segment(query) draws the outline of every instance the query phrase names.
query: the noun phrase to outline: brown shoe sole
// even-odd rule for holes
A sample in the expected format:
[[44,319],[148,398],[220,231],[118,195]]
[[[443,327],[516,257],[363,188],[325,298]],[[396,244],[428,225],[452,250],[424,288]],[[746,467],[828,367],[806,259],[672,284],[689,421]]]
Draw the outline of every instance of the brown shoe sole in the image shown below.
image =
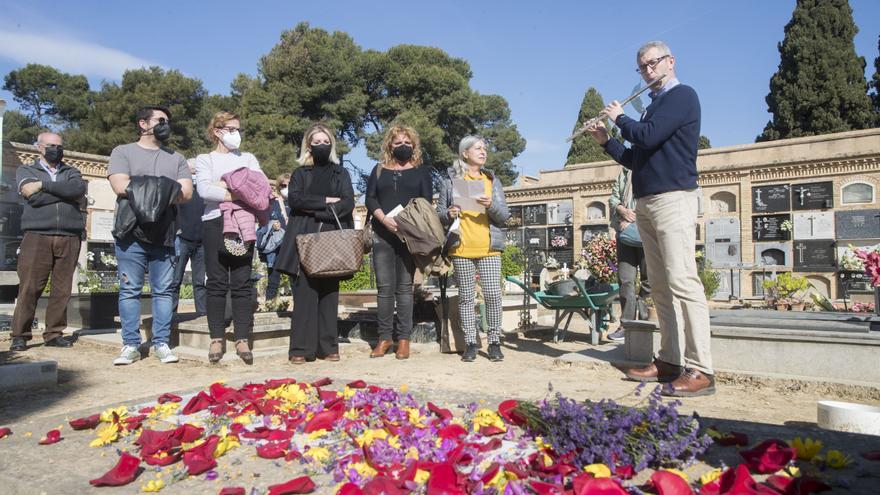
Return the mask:
[[656,382],[663,383],[668,383],[674,381],[679,375],[673,376],[672,375],[653,377],[643,377],[630,375],[625,373],[625,375],[629,380],[638,382],[647,383],[652,383]]
[[714,385],[695,391],[680,391],[664,389],[661,390],[661,395],[671,397],[684,398],[688,398],[713,395],[717,392]]

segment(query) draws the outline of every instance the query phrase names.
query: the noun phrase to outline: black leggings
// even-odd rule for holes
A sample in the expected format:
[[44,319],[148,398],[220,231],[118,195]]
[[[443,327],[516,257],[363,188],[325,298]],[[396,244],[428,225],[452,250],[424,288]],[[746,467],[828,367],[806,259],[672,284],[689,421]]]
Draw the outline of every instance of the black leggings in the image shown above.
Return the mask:
[[253,327],[256,292],[251,281],[253,246],[246,256],[239,257],[220,252],[223,241],[223,216],[204,222],[203,241],[207,280],[206,284],[207,294],[207,316],[211,339],[224,338],[226,325],[225,316],[227,293],[231,293],[232,310],[234,325],[234,340],[249,339]]

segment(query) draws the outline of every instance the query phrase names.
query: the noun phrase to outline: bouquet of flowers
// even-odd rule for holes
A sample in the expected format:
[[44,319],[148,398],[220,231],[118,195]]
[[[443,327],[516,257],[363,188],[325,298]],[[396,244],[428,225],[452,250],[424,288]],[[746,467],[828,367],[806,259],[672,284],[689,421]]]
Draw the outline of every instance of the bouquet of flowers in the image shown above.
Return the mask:
[[557,235],[552,238],[550,243],[552,247],[563,247],[567,246],[567,240],[564,236],[558,235]]
[[600,282],[605,283],[609,283],[614,281],[618,268],[618,263],[616,245],[616,240],[611,238],[606,234],[600,234],[590,239],[582,251],[580,259],[576,263],[577,268],[586,270]]
[[557,269],[560,267],[560,263],[552,256],[548,256],[546,260],[543,264],[544,267],[548,269]]
[[872,287],[880,287],[880,245],[864,249],[860,248],[854,250],[855,254],[863,263],[865,273],[870,277]]
[[855,254],[856,249],[850,244],[846,250],[843,253],[839,259],[839,265],[842,270],[848,271],[861,272],[865,270],[864,262]]

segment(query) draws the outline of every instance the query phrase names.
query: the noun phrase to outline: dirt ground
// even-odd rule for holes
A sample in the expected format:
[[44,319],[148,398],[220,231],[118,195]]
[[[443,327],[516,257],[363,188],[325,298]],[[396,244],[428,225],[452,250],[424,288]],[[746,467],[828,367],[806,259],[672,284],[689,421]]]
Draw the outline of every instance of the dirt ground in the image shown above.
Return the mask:
[[[380,359],[369,359],[369,347],[363,342],[341,345],[341,362],[334,363],[319,361],[294,367],[281,357],[264,359],[249,367],[238,361],[220,366],[190,361],[164,365],[152,357],[129,366],[114,367],[111,362],[119,350],[80,342],[70,350],[35,346],[15,356],[8,352],[8,334],[0,334],[0,363],[24,360],[48,359],[58,361],[59,381],[57,388],[0,394],[0,426],[11,426],[15,432],[30,431],[41,435],[45,426],[122,403],[158,397],[163,392],[189,392],[219,380],[234,384],[284,377],[306,380],[328,376],[341,385],[359,378],[383,386],[398,387],[404,383],[417,398],[452,405],[481,400],[493,405],[506,398],[538,399],[556,392],[578,399],[612,399],[625,404],[636,404],[639,400],[632,393],[637,384],[623,380],[621,372],[606,364],[575,365],[558,363],[556,357],[589,346],[583,334],[570,335],[572,340],[554,345],[545,333],[507,336],[504,345],[505,360],[501,363],[490,363],[483,353],[475,363],[462,363],[457,355],[439,353],[435,344],[414,344],[412,358],[401,362],[390,355]],[[725,430],[749,431],[756,440],[773,436],[785,439],[806,435],[823,438],[833,448],[848,449],[855,458],[862,451],[880,449],[880,439],[826,432],[815,427],[818,400],[831,399],[880,405],[880,388],[876,388],[752,378],[719,374],[717,395],[684,400],[683,411],[696,411],[707,423],[722,425]],[[842,484],[842,493],[863,493],[859,487],[880,482],[880,463],[867,463]],[[0,481],[13,483],[16,476],[8,470],[19,464],[12,443],[0,444]],[[45,489],[20,493],[55,493],[59,482],[51,477],[45,479]],[[119,493],[135,492],[135,486]],[[73,449],[73,442],[68,442],[67,449]]]

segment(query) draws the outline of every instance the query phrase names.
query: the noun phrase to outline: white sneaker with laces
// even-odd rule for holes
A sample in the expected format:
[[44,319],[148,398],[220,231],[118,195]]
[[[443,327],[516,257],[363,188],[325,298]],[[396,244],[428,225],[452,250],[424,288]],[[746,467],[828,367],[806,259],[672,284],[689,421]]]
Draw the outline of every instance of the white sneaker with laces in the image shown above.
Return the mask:
[[175,355],[173,353],[167,344],[164,343],[153,346],[155,356],[163,363],[167,364],[170,363],[175,363],[179,361],[178,357]]
[[114,365],[128,365],[133,363],[141,358],[141,356],[138,346],[124,345],[120,354],[113,362]]

